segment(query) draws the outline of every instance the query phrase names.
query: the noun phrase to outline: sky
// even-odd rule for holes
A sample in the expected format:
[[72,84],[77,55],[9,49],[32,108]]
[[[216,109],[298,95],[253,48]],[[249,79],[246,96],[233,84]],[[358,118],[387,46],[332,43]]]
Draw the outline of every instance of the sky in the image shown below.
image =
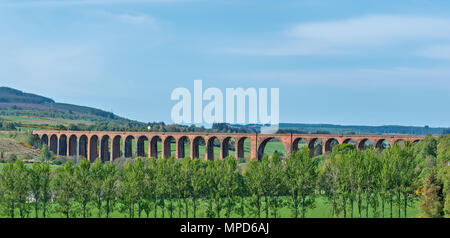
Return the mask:
[[0,5],[0,86],[6,86],[49,97],[59,102],[95,107],[129,118],[145,122],[161,121],[171,123],[171,109],[178,102],[170,100],[171,91],[180,86],[192,90],[194,80],[203,80],[203,88],[215,87],[225,92],[225,88],[280,88],[280,122],[301,123],[327,123],[347,125],[373,125],[450,126],[450,1],[415,0],[393,1],[303,0],[299,1],[235,0],[1,0]]

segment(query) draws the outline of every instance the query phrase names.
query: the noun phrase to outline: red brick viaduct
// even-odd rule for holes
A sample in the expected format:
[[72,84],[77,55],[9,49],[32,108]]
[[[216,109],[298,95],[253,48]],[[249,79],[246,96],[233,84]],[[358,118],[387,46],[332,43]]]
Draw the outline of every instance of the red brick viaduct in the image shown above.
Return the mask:
[[[172,132],[121,132],[99,131],[33,131],[34,135],[38,136],[41,141],[49,146],[50,150],[59,155],[68,156],[82,156],[94,162],[99,156],[103,161],[110,161],[120,157],[146,156],[158,158],[158,151],[157,142],[161,141],[162,156],[167,157],[184,158],[185,154],[185,143],[190,142],[190,155],[186,155],[195,158],[199,157],[199,146],[201,142],[206,145],[205,158],[209,160],[214,160],[214,141],[220,145],[220,159],[229,156],[230,141],[234,139],[234,157],[239,158],[244,158],[244,141],[248,139],[250,143],[250,158],[260,160],[264,154],[264,149],[269,140],[276,139],[283,144],[286,154],[298,149],[299,142],[305,143],[310,149],[313,155],[316,147],[322,142],[321,152],[331,152],[332,147],[337,144],[350,143],[355,144],[358,149],[363,149],[371,144],[378,148],[382,148],[387,144],[391,145],[403,141],[417,142],[425,137],[420,135],[352,135],[330,134],[270,134],[248,133],[194,133]],[[175,156],[171,154],[171,142],[176,144]],[[148,153],[145,153],[144,141],[149,141]],[[132,149],[134,143],[135,149]]]

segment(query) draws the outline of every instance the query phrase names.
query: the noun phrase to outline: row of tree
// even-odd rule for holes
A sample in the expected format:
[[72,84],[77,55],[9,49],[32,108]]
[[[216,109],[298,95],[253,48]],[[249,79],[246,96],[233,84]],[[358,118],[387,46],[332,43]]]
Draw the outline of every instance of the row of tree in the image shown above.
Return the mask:
[[[178,160],[173,158],[153,159],[141,158],[129,159],[122,166],[112,163],[90,162],[83,158],[77,163],[67,162],[53,170],[48,162],[36,162],[29,167],[20,160],[3,165],[0,181],[0,200],[3,214],[10,217],[47,216],[50,203],[52,210],[66,217],[110,216],[114,212],[120,212],[129,217],[199,217],[199,210],[207,217],[236,216],[279,217],[281,208],[290,208],[293,217],[305,217],[308,210],[315,207],[317,196],[325,197],[330,205],[332,217],[369,217],[369,211],[376,217],[393,217],[394,208],[397,208],[397,217],[407,217],[407,208],[420,199],[419,206],[427,217],[449,216],[449,154],[450,136],[442,136],[439,140],[430,137],[416,144],[395,145],[382,151],[372,149],[363,151],[355,149],[353,145],[336,145],[331,153],[320,157],[311,158],[308,148],[303,148],[284,158],[275,153],[270,157],[266,156],[260,161],[251,161],[245,170],[233,157],[212,161],[186,158]],[[388,206],[389,214],[385,214],[385,206]]]

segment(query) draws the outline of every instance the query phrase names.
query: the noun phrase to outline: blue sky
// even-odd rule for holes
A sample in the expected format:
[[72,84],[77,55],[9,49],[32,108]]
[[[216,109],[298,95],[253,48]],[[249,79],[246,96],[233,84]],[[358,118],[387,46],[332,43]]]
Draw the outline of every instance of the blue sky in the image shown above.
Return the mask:
[[48,96],[57,101],[101,108],[125,117],[142,121],[163,121],[170,123],[171,108],[176,102],[170,100],[170,94],[176,87],[185,87],[193,90],[193,79],[203,79],[203,88],[212,87],[220,88],[255,87],[280,88],[280,122],[331,123],[350,125],[385,125],[450,126],[450,1],[417,0],[403,1],[307,1],[284,1],[280,3],[262,0],[247,1],[221,0],[58,0],[1,0],[0,5],[0,85]]

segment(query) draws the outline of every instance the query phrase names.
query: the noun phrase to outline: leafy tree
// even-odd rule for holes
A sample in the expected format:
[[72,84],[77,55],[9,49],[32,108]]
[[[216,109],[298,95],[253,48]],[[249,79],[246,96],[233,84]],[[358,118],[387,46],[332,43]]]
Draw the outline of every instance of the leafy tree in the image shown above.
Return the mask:
[[[106,174],[106,172],[104,168],[104,165],[100,159],[97,159],[92,165],[90,169],[89,175],[91,188],[91,194],[93,202],[96,204],[97,212],[97,216],[100,218],[102,214],[102,208],[104,196],[104,185]],[[85,159],[81,160],[84,161]]]
[[60,212],[67,218],[75,214],[73,204],[75,200],[75,167],[71,161],[68,161],[60,167],[56,169],[56,176],[54,180],[55,202],[57,206],[57,211]]
[[9,162],[4,165],[2,169],[2,176],[0,182],[0,188],[1,195],[0,200],[2,203],[2,213],[9,216],[9,217],[14,218],[15,214],[15,210],[17,201],[17,195],[15,178],[15,169],[13,163]]
[[91,163],[86,159],[82,159],[75,168],[74,173],[74,188],[75,200],[80,204],[83,218],[85,218],[90,215],[90,205],[94,197],[93,179],[91,173]]
[[245,180],[249,191],[251,195],[251,205],[257,209],[255,210],[251,210],[259,219],[261,216],[261,198],[263,194],[264,189],[262,185],[263,183],[263,174],[261,171],[262,167],[262,163],[258,161],[254,160],[252,160],[249,164],[247,170],[245,174]]
[[433,171],[432,170],[428,177],[427,183],[425,185],[422,189],[421,194],[421,199],[419,203],[419,209],[423,211],[423,216],[427,218],[436,218],[442,216],[442,211],[443,205],[440,196],[439,197],[440,186],[437,185],[437,182]]
[[29,174],[28,170],[25,165],[25,163],[21,160],[17,160],[14,165],[14,184],[15,182],[14,188],[17,200],[17,206],[19,210],[19,215],[22,219],[23,218],[28,215],[29,209],[28,199],[29,191]]
[[42,162],[50,160],[52,157],[52,155],[48,148],[49,147],[45,144],[43,144],[42,147],[40,157]]
[[193,216],[195,218],[196,218],[197,212],[197,200],[207,192],[206,188],[207,183],[207,179],[205,175],[205,170],[203,162],[199,159],[198,158],[194,158],[191,163],[192,165],[192,176],[191,180],[192,192]]
[[286,184],[291,195],[292,201],[292,206],[294,210],[295,217],[298,218],[298,210],[299,204],[301,207],[301,215],[304,219],[307,208],[314,207],[314,194],[316,185],[317,175],[317,168],[315,163],[313,159],[311,158],[309,149],[306,146],[299,151],[294,151],[286,160]]
[[189,199],[193,194],[193,182],[192,182],[194,174],[193,172],[194,168],[193,167],[193,163],[190,158],[187,158],[187,157],[182,159],[181,163],[180,174],[179,185],[179,189],[178,187],[180,197],[183,201],[185,206],[185,215],[187,219],[189,216]]
[[[119,172],[117,168],[114,164],[110,163],[107,163],[106,165],[102,167],[103,176],[102,191],[103,192],[102,199],[104,201],[105,205],[105,210],[106,216],[107,218],[111,215],[110,214],[114,209],[114,205],[116,201],[118,194],[118,186]],[[95,167],[95,163],[93,168],[94,176],[95,178],[96,165]]]
[[271,205],[273,215],[276,219],[277,215],[278,208],[283,205],[283,201],[279,198],[286,194],[285,180],[284,176],[285,176],[283,163],[280,157],[276,152],[270,157],[270,179],[269,183],[271,199],[270,203]]

